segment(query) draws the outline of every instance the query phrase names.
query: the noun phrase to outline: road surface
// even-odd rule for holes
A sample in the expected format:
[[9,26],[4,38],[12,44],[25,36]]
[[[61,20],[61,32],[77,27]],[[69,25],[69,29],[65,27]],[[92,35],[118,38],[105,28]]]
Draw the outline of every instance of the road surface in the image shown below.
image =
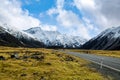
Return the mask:
[[119,72],[120,72],[120,58],[109,57],[107,56],[102,56],[93,54],[89,54],[74,52],[68,52],[68,51],[65,53],[69,54],[82,58],[90,61],[94,63],[99,64],[102,69],[103,66],[116,71]]

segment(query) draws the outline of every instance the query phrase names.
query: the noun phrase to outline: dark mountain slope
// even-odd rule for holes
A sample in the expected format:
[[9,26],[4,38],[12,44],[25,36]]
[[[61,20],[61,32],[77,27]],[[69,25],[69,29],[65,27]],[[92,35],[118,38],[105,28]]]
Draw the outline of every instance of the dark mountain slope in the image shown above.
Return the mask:
[[20,46],[24,46],[19,40],[4,30],[4,28],[0,27],[0,45],[3,46],[13,46],[11,47]]
[[87,42],[82,46],[81,45],[81,49],[90,49],[105,50],[120,50],[120,27],[113,27],[115,28],[111,28],[104,31],[96,37],[92,39]]
[[35,37],[39,40],[43,42],[47,47],[48,48],[78,48],[88,40],[86,39],[85,39],[79,36],[75,36],[64,34],[59,33],[61,32],[55,31],[45,31],[43,30],[39,27],[34,27],[27,30],[23,30],[26,32],[31,35]]
[[7,26],[9,25],[4,25],[4,27],[0,27],[0,45],[3,46],[19,46],[24,47],[22,46],[27,47],[44,47],[44,43],[41,42],[34,38],[29,35],[27,35],[27,34],[12,27]]

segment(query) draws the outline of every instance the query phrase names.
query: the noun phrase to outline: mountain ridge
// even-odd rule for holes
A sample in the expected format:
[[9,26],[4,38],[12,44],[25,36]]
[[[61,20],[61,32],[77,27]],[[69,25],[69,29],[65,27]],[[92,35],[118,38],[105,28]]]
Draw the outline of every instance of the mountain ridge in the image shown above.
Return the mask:
[[87,42],[83,45],[82,44],[81,49],[90,49],[105,50],[120,50],[120,26],[116,27],[114,27],[107,29],[99,34],[99,35],[93,38]]
[[15,47],[19,46],[23,46],[25,45],[18,40],[18,39],[7,32],[6,32],[4,28],[0,26],[0,45],[3,46],[10,46]]
[[[11,43],[9,43],[9,37],[11,38],[12,37],[18,40],[13,40],[13,41],[11,41],[13,44],[15,41],[17,41],[23,45],[16,45],[16,46],[22,46],[22,47],[44,47],[44,44],[33,37],[30,35],[17,29],[18,29],[9,25],[7,25],[7,24],[1,25],[1,27],[2,28],[1,31],[5,32],[1,36],[3,36],[3,37],[1,37],[1,41],[3,38],[6,37],[7,41],[9,44],[8,45],[11,44]],[[10,35],[10,36],[7,36],[7,35]],[[4,34],[7,34],[7,35]],[[4,35],[4,36],[3,36]]]
[[[31,29],[20,31],[22,30],[20,30],[15,27],[11,26],[7,24],[3,24],[1,28],[3,28],[4,30],[1,29],[2,32],[3,30],[3,32],[8,34],[15,38],[19,43],[19,44],[15,46],[30,47],[39,47],[54,48],[79,48],[82,44],[86,42],[86,39],[84,39],[78,36],[70,36],[69,34],[69,36],[65,34],[61,34],[60,32],[56,31],[45,31],[43,30],[39,27],[29,28]],[[8,35],[4,36],[4,37],[8,37],[6,36]],[[9,44],[9,40],[8,38],[8,42]],[[4,38],[2,36],[0,37]],[[1,34],[3,35],[5,34]],[[1,40],[2,42],[2,39]]]
[[26,32],[35,37],[39,40],[43,41],[47,46],[47,47],[51,48],[49,47],[54,47],[69,48],[78,48],[87,41],[87,40],[78,36],[70,36],[72,35],[69,36],[65,34],[61,34],[60,32],[56,31],[45,31],[43,30],[39,27],[33,27],[35,28],[31,28],[27,30],[23,30]]

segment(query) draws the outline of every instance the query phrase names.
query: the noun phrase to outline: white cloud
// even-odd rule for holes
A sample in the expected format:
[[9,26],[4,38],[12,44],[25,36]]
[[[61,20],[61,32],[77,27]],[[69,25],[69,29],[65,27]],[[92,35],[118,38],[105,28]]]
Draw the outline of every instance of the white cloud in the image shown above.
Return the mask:
[[58,13],[58,10],[55,8],[52,8],[48,10],[47,13],[49,16],[53,16],[51,15],[56,14]]
[[[120,25],[119,20],[120,22],[120,14],[119,16],[120,11],[120,7],[119,3],[120,5],[120,0],[113,0],[115,1],[111,0],[101,0],[103,1],[99,0],[74,0],[74,6],[76,6],[80,11],[84,17],[89,16],[89,20],[95,24],[99,28],[99,32],[100,32],[107,28],[115,26],[115,27]],[[93,27],[96,28],[96,26]]]
[[68,30],[65,32],[68,32],[68,34],[73,35],[77,35],[81,36],[85,38],[90,38],[90,36],[88,32],[87,27],[85,27],[78,15],[74,13],[74,12],[70,10],[66,10],[64,9],[65,3],[65,1],[63,0],[57,0],[56,7],[54,8],[49,9],[47,12],[47,14],[50,16],[54,16],[52,15],[57,14],[56,20],[58,23],[62,28],[66,28]]
[[57,21],[58,21],[60,25],[68,29],[69,30],[71,30],[67,32],[71,35],[78,35],[88,39],[90,38],[90,35],[89,35],[87,27],[86,28],[80,19],[77,14],[76,14],[71,11],[61,10],[59,13],[58,18],[57,16]]
[[42,28],[42,29],[47,30],[56,30],[57,29],[56,26],[46,25],[42,24],[40,20],[31,16],[32,15],[28,12],[30,11],[24,10],[22,10],[21,5],[22,3],[17,0],[0,0],[1,4],[0,2],[0,23],[3,24],[7,24],[18,28],[22,30],[25,29],[27,29],[33,27],[37,27],[43,25]]
[[80,24],[80,20],[78,16],[76,16],[78,15],[74,13],[71,11],[61,10],[60,9],[59,14],[57,18],[57,20],[62,26],[70,28],[73,27],[75,27]]
[[106,20],[107,20],[107,24],[108,28],[110,25],[111,27],[114,26],[115,26],[115,27],[120,25],[120,21],[119,23],[120,19],[120,13],[119,15],[120,11],[120,0],[113,0],[115,1],[111,0],[104,0],[102,1],[98,0],[94,2],[96,2],[96,5],[97,3],[100,7],[99,10],[101,14],[101,15],[105,16]]
[[24,29],[32,27],[39,26],[40,25],[40,21],[37,19],[31,16],[30,15],[28,11],[26,10],[27,11],[23,11],[21,8],[21,3],[16,0],[10,0],[12,1],[8,0],[0,0],[2,3],[0,3],[0,22],[2,23],[6,23],[13,26],[18,27],[20,29]]
[[40,26],[42,30],[49,31],[57,31],[57,26],[51,25],[44,24],[46,25],[42,25]]
[[[57,30],[57,28],[62,28],[61,30],[65,29],[66,31],[67,32],[71,34],[78,35],[82,36],[86,38],[90,38],[91,36],[90,32],[91,33],[95,32],[97,33],[96,35],[100,32],[107,28],[115,26],[120,26],[120,14],[119,16],[120,10],[120,0],[83,0],[73,0],[73,3],[71,3],[72,4],[70,7],[72,6],[78,8],[80,12],[82,16],[83,17],[79,17],[78,13],[73,12],[75,11],[63,9],[66,7],[67,2],[64,2],[69,0],[57,0],[56,5],[56,7],[52,8],[47,11],[47,14],[54,17],[51,17],[56,19],[55,24],[57,24],[57,26],[52,25],[42,24],[42,22],[38,19],[33,17],[32,14],[28,13],[30,12],[26,10],[23,10],[21,7],[22,3],[17,0],[0,0],[0,22],[2,23],[6,23],[19,28],[20,29],[26,29],[32,27],[41,26],[43,30]],[[42,13],[38,16],[43,17],[45,13],[45,11],[43,15]],[[68,4],[67,7],[69,7]],[[35,0],[38,1],[40,0]],[[27,1],[29,0],[25,0]],[[69,3],[70,5],[70,1]]]
[[96,9],[96,6],[94,0],[74,0],[75,5],[80,9]]
[[64,0],[57,0],[57,1],[56,5],[58,9],[62,9],[64,5]]

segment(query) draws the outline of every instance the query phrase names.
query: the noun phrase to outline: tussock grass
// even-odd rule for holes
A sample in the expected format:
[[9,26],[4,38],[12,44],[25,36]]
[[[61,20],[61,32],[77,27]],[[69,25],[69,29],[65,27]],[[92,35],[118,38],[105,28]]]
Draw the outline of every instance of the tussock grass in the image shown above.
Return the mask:
[[117,51],[113,50],[85,50],[75,49],[71,49],[71,51],[76,52],[78,52],[90,54],[94,54],[108,56],[115,57],[119,57],[120,59],[120,50]]
[[[76,57],[59,52],[56,51],[51,49],[35,48],[18,48],[4,47],[0,47],[0,56],[4,56],[5,58],[5,60],[0,60],[0,80],[108,80],[105,78],[99,73],[94,69],[90,69],[87,65],[91,63]],[[20,58],[11,58],[10,55],[15,53],[18,53],[18,57]],[[41,56],[43,56],[45,57],[41,59]],[[37,59],[34,58],[37,56]]]

